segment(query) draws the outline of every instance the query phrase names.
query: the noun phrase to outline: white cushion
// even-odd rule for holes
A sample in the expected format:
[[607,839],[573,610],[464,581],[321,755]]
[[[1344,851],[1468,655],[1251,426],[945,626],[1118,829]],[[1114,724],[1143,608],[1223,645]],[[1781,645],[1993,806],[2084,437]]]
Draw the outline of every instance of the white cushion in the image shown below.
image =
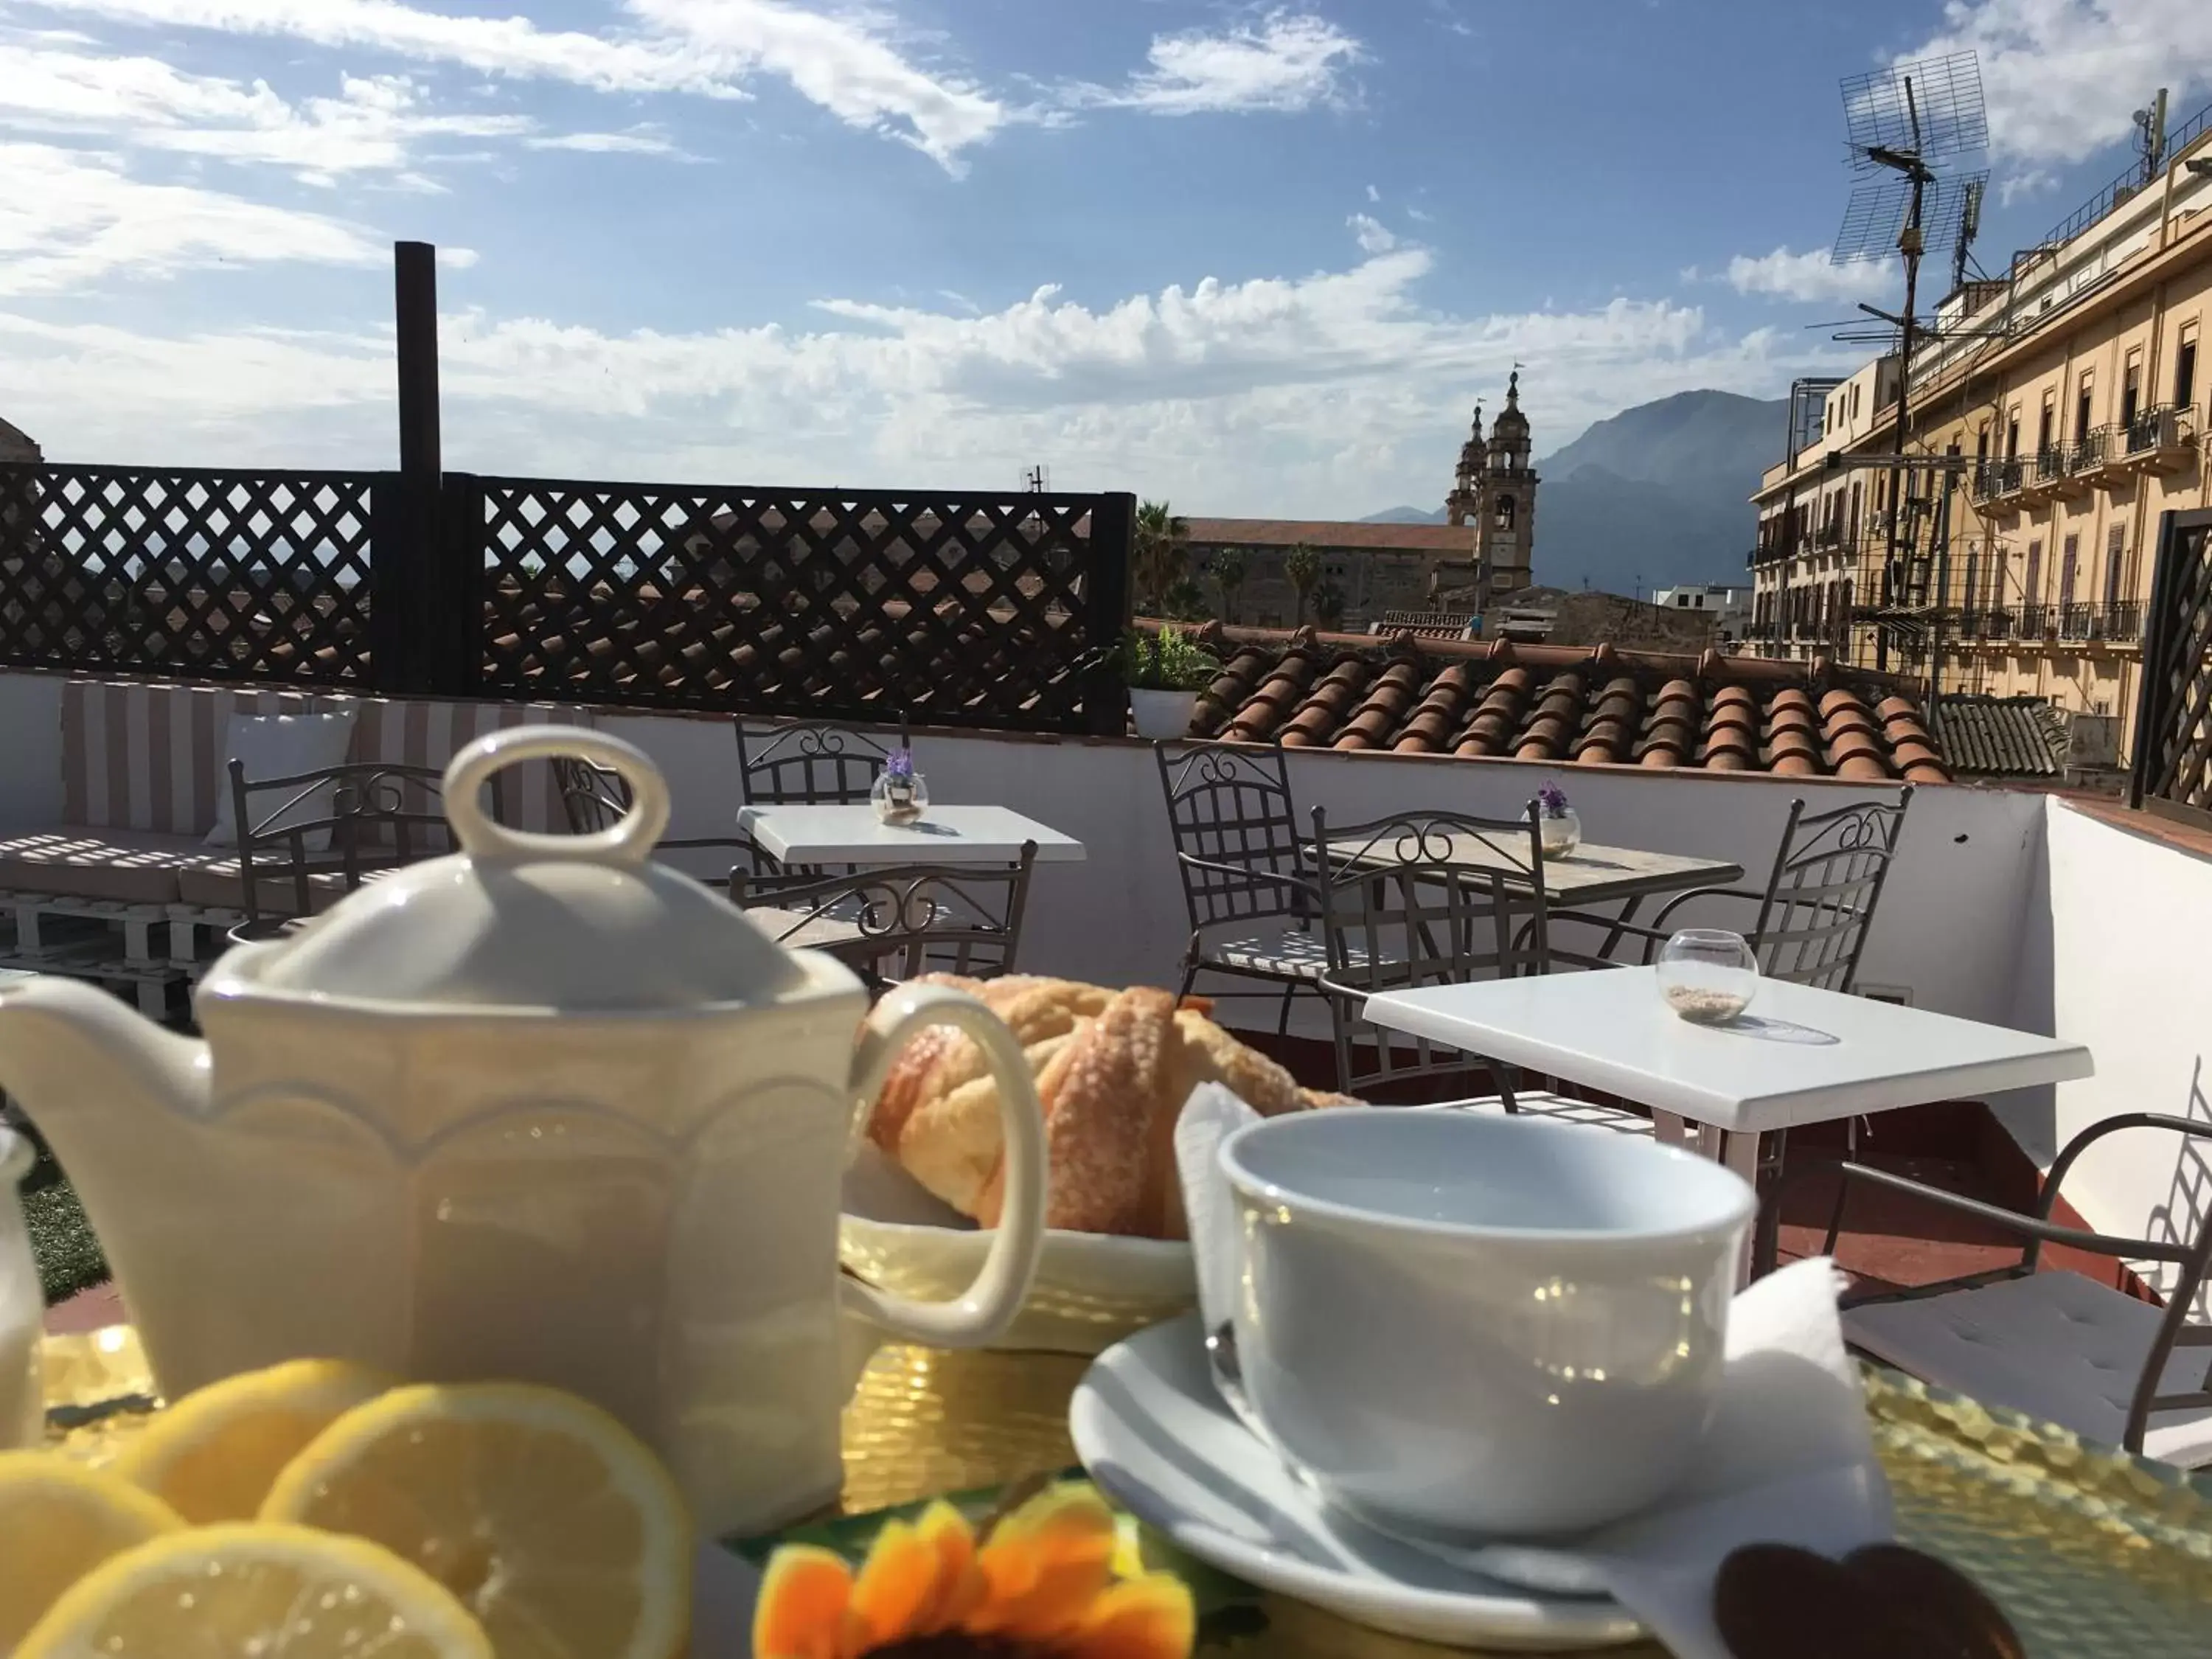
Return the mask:
[[[292,715],[232,715],[227,726],[221,752],[222,779],[216,820],[204,842],[212,848],[238,845],[234,796],[229,781],[228,761],[240,760],[248,782],[303,775],[343,764],[350,744],[356,714],[348,708],[337,712]],[[325,784],[287,807],[265,827],[272,829],[329,817],[333,806],[334,787]],[[327,850],[331,835],[325,827],[302,837],[305,852]],[[274,796],[264,798],[267,808],[278,805]]]
[[[1932,1384],[2069,1428],[2088,1440],[2121,1445],[2130,1405],[2164,1310],[2070,1272],[2054,1271],[1923,1298],[1860,1306],[1844,1312],[1844,1334],[1852,1345]],[[2212,1408],[2184,1408],[2152,1413],[2145,1431],[2144,1455],[2190,1468],[2212,1462]],[[2203,1387],[2212,1348],[2176,1346],[2166,1367],[2160,1392],[2190,1393]]]

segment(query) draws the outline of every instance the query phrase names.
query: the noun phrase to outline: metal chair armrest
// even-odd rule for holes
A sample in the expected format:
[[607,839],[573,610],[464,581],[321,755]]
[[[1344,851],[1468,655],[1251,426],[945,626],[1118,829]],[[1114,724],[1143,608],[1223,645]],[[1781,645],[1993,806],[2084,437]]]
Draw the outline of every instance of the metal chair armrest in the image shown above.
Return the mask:
[[1937,1207],[1976,1219],[2023,1239],[2022,1267],[2033,1266],[2034,1249],[2044,1243],[2057,1244],[2118,1259],[2185,1262],[2192,1255],[2192,1245],[2108,1235],[2060,1225],[2039,1216],[2030,1216],[1868,1165],[1838,1160],[1786,1176],[1769,1191],[1759,1209],[1755,1261],[1773,1261],[1784,1198],[1814,1179],[1831,1176],[1920,1199]]
[[1683,904],[1699,898],[1728,897],[1764,904],[1770,896],[1764,891],[1726,887],[1693,888],[1677,894],[1667,901],[1654,915],[1651,925],[1653,929],[1660,931],[1662,938],[1670,931],[1664,926],[1670,915]]
[[1180,868],[1205,871],[1285,889],[1295,897],[1318,907],[1321,892],[1314,882],[1304,878],[1287,875],[1262,866],[1241,865],[1203,859],[1194,854],[1177,853],[1176,857]]

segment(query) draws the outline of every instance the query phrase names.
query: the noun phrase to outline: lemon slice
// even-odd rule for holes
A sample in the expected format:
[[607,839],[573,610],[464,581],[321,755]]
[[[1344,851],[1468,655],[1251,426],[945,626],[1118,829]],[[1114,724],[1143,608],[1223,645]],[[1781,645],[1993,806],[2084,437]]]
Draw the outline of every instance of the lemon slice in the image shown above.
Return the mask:
[[165,1501],[190,1523],[254,1519],[276,1477],[295,1455],[339,1416],[392,1388],[394,1379],[366,1367],[346,1362],[308,1359],[240,1374],[197,1390],[158,1414],[113,1465],[114,1472]]
[[91,1470],[52,1452],[0,1452],[0,1654],[8,1654],[60,1595],[104,1560],[183,1524],[166,1505],[112,1474]]
[[16,1650],[15,1659],[493,1659],[489,1642],[463,1607],[430,1577],[372,1544],[295,1527],[237,1523],[174,1532],[113,1557],[62,1595]]
[[672,1482],[653,1453],[600,1409],[559,1390],[523,1385],[415,1385],[397,1389],[337,1420],[278,1477],[262,1509],[264,1521],[296,1522],[370,1539],[422,1569],[459,1597],[483,1624],[500,1659],[669,1659],[682,1650],[688,1632],[692,1546],[690,1521]]

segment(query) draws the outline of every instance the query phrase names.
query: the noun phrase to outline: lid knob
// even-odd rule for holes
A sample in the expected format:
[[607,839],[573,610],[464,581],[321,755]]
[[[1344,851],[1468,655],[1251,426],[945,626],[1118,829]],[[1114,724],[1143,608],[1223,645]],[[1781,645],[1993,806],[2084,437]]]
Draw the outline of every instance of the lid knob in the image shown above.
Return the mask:
[[[646,862],[667,827],[672,805],[665,780],[653,759],[636,746],[611,735],[577,726],[544,725],[502,728],[476,739],[455,754],[445,774],[442,793],[446,813],[463,851],[473,859],[516,862],[550,858],[639,866]],[[495,772],[524,760],[578,757],[617,772],[630,788],[631,807],[617,823],[606,830],[582,835],[552,835],[520,830],[496,823],[484,812],[480,803],[483,787]]]

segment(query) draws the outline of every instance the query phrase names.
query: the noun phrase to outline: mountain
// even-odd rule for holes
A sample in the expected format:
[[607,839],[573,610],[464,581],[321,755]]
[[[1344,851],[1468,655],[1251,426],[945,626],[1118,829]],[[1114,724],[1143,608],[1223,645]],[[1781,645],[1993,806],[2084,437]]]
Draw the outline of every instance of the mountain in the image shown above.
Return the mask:
[[[1786,399],[1762,400],[1703,389],[1636,406],[1592,425],[1574,441],[1534,463],[1540,478],[1535,520],[1534,577],[1543,586],[1592,588],[1626,595],[1678,583],[1747,581],[1745,561],[1755,532],[1755,514],[1748,499],[1764,470],[1782,456]],[[1443,522],[1445,513],[1395,507],[1369,522]]]

